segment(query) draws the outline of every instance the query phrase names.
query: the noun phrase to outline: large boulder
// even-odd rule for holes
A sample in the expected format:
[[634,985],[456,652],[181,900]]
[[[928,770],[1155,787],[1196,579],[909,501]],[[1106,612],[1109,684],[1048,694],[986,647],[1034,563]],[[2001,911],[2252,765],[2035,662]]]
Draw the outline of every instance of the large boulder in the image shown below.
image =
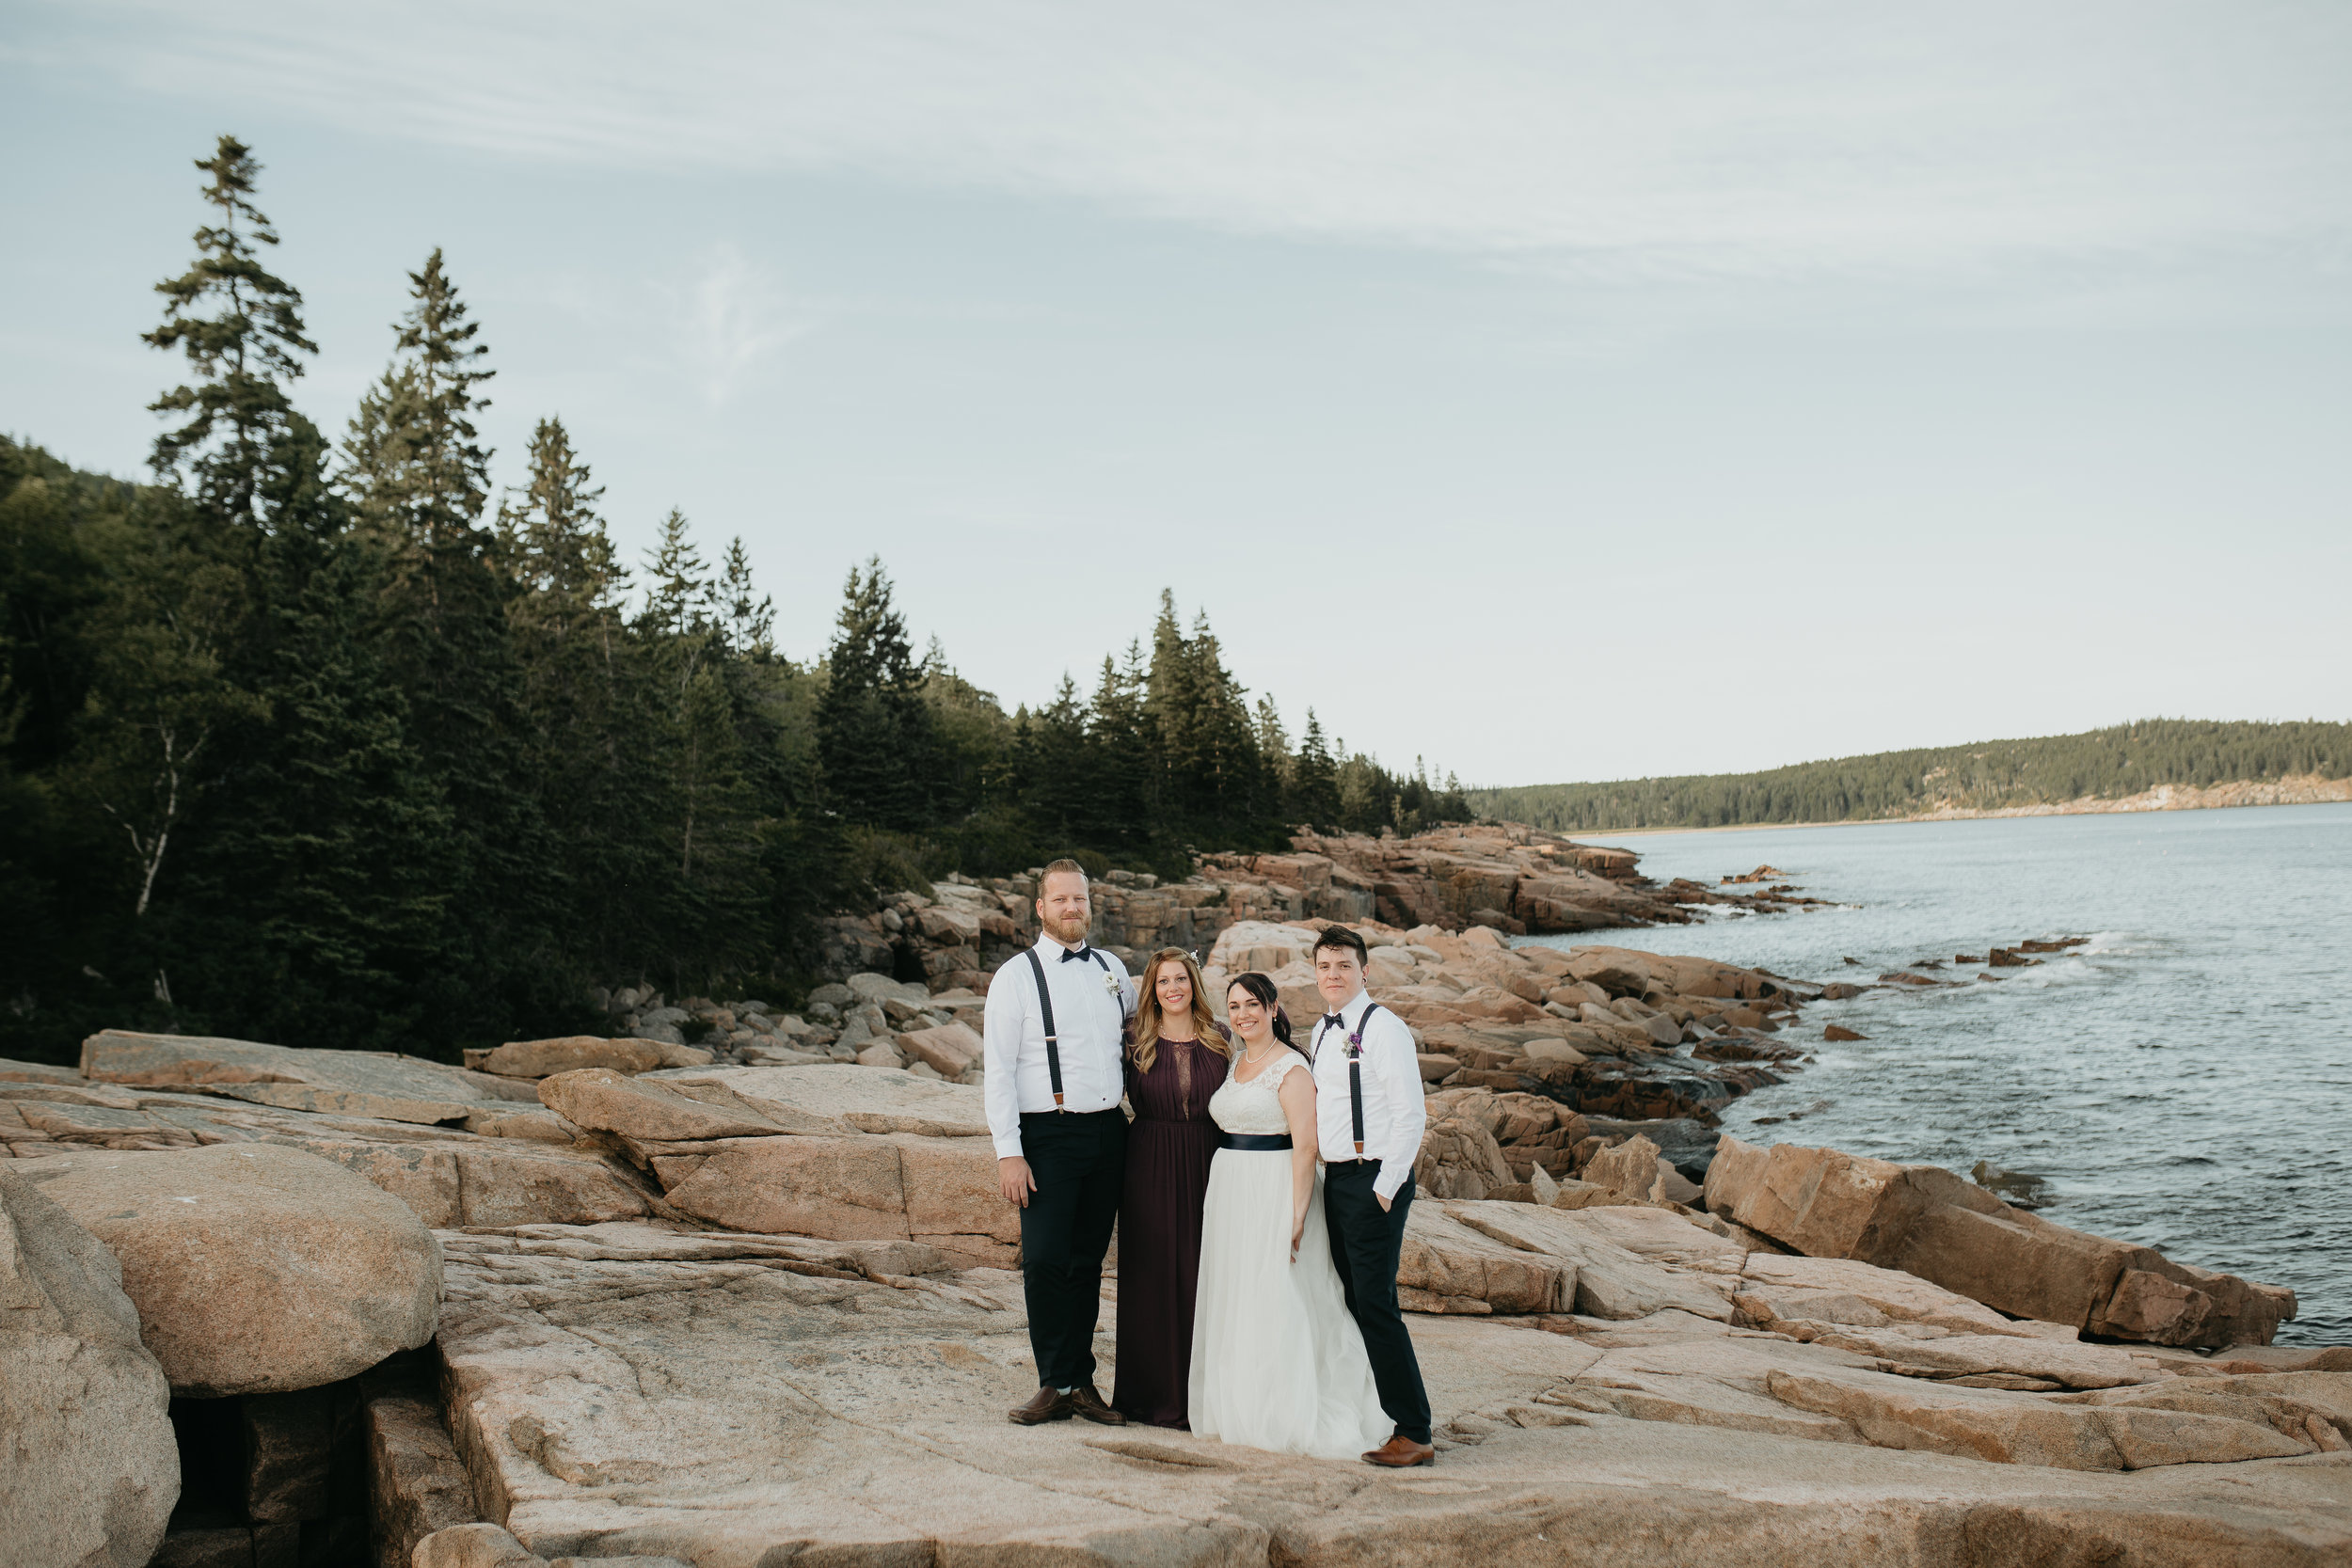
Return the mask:
[[1426,1127],[1413,1173],[1419,1192],[1433,1197],[1478,1199],[1498,1189],[1512,1185],[1517,1180],[1495,1137],[1482,1118],[1463,1110],[1432,1118]]
[[2280,1322],[2296,1315],[2293,1291],[2173,1262],[2151,1248],[2080,1232],[2012,1208],[1990,1193],[1937,1166],[1898,1164],[1831,1149],[1780,1144],[1764,1149],[1725,1136],[1708,1171],[1704,1194],[1708,1209],[1809,1256],[1851,1259],[1907,1272],[2015,1317],[2056,1323],[2105,1337],[2186,1347],[2269,1343]]
[[910,1132],[930,1136],[981,1137],[988,1133],[983,1090],[976,1087],[916,1077],[900,1070],[850,1063],[828,1063],[803,1066],[662,1070],[640,1078],[639,1083],[719,1084],[761,1106],[781,1106],[867,1133]]
[[1272,974],[1292,963],[1307,959],[1318,932],[1303,926],[1259,921],[1239,921],[1220,931],[1205,960],[1232,976],[1252,971]]
[[1575,1262],[1492,1237],[1454,1217],[1438,1201],[1416,1201],[1408,1212],[1400,1255],[1398,1280],[1400,1304],[1408,1311],[1463,1315],[1522,1314],[1567,1311],[1576,1300],[1578,1284]]
[[1651,982],[1648,955],[1613,946],[1581,946],[1569,949],[1568,977],[1595,985],[1613,995],[1641,996]]
[[1754,1251],[1745,1259],[1734,1305],[1755,1326],[1775,1328],[1788,1322],[1880,1328],[1895,1324],[1917,1324],[1963,1335],[2033,1333],[2033,1328],[2013,1326],[2011,1320],[1981,1304],[1911,1275],[1851,1260]]
[[[1671,1309],[1717,1323],[1732,1317],[1730,1299],[1736,1275],[1676,1266],[1685,1259],[1662,1261],[1625,1244],[1628,1235],[1600,1219],[1607,1209],[1575,1211],[1516,1202],[1451,1202],[1443,1207],[1453,1218],[1505,1245],[1572,1265],[1574,1311],[1595,1317],[1627,1321]],[[1721,1251],[1721,1240],[1676,1218],[1672,1221],[1690,1232],[1689,1254]]]
[[565,1071],[594,1068],[632,1074],[663,1066],[690,1064],[669,1060],[672,1052],[684,1050],[656,1040],[578,1036],[507,1042],[489,1052],[481,1064],[485,1071],[501,1075],[539,1079]]
[[731,1230],[848,1241],[914,1241],[937,1247],[967,1266],[1010,1267],[1018,1260],[1019,1212],[1002,1200],[992,1144],[977,1138],[935,1138],[895,1133],[883,1136],[740,1138],[713,1142],[706,1151],[656,1157],[653,1163],[667,1190],[668,1201],[686,1213]]
[[903,1032],[896,1037],[897,1042],[907,1054],[926,1064],[946,1078],[958,1078],[983,1055],[984,1044],[981,1035],[961,1022],[924,1029]]
[[771,1136],[784,1132],[841,1132],[844,1125],[777,1103],[761,1104],[746,1099],[723,1084],[639,1079],[604,1067],[561,1072],[540,1082],[543,1103],[576,1125],[644,1143]]
[[499,1098],[498,1092],[478,1081],[483,1076],[413,1058],[373,1053],[313,1050],[216,1037],[167,1036],[106,1029],[84,1040],[81,1067],[84,1077],[103,1082],[148,1086],[213,1088],[224,1085],[273,1084],[298,1085],[425,1101],[463,1101]]
[[141,1343],[138,1313],[123,1291],[119,1266],[105,1247],[9,1164],[0,1165],[0,1520],[6,1520],[0,1560],[11,1565],[71,1565],[74,1568],[144,1568],[162,1540],[180,1490],[179,1459],[168,1417],[169,1388],[157,1358]]
[[649,1207],[645,1192],[624,1174],[617,1163],[582,1150],[503,1137],[456,1137],[430,1142],[378,1142],[334,1135],[306,1136],[298,1133],[276,1136],[270,1141],[332,1161],[398,1199],[429,1227],[486,1227],[538,1223],[588,1224],[644,1216]]
[[442,1270],[437,1243],[417,1215],[396,1198],[330,1161],[272,1144],[224,1144],[192,1150],[74,1154],[20,1162],[16,1170],[103,1243],[121,1263],[123,1289],[138,1311],[142,1337],[178,1393],[208,1397],[308,1388],[348,1377],[432,1337],[437,1315]]

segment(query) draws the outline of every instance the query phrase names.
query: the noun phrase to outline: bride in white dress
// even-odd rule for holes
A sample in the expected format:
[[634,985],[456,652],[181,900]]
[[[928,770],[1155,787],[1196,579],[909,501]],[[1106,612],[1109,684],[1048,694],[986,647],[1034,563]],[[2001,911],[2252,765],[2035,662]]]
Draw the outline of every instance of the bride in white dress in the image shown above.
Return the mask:
[[1197,1434],[1276,1451],[1350,1459],[1386,1440],[1395,1425],[1381,1407],[1360,1332],[1347,1310],[1331,1258],[1322,1210],[1312,1075],[1306,1058],[1292,1046],[1271,980],[1254,972],[1236,978],[1229,991],[1228,1022],[1238,1037],[1225,1084],[1209,1101],[1210,1115],[1232,1143],[1215,1153],[1205,1202],[1188,1396],[1190,1429]]

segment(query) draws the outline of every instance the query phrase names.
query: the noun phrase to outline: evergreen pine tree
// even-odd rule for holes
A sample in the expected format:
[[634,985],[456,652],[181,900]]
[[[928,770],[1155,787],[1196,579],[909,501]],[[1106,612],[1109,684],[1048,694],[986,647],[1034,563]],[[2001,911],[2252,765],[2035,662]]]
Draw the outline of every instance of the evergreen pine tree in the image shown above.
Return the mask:
[[[264,1039],[294,1038],[378,1050],[409,1048],[423,1020],[421,981],[449,963],[443,937],[455,857],[449,814],[431,771],[406,733],[406,702],[369,634],[377,589],[373,553],[336,531],[323,485],[314,488],[306,527],[280,531],[267,551],[268,631],[256,683],[268,715],[246,735],[230,779],[234,810],[218,811],[190,860],[173,948],[183,980],[181,998],[201,1026]],[[324,443],[312,448],[312,474],[323,475]]]
[[662,522],[659,542],[646,562],[647,598],[637,626],[652,661],[671,783],[671,833],[675,883],[702,927],[735,893],[748,842],[743,835],[752,815],[731,699],[722,669],[726,654],[726,638],[719,618],[718,594],[680,512],[674,507]]
[[396,326],[396,360],[365,397],[345,441],[346,481],[360,518],[378,531],[393,554],[399,578],[411,589],[428,624],[437,629],[444,617],[479,614],[484,585],[478,570],[490,544],[479,525],[489,496],[488,451],[481,445],[473,416],[489,404],[475,388],[496,373],[479,364],[487,354],[436,247],[421,271],[409,274],[412,307]]
[[422,1028],[438,1041],[504,1028],[516,1014],[573,990],[580,980],[557,961],[562,869],[531,783],[532,723],[492,530],[484,526],[488,458],[474,424],[486,352],[436,249],[421,271],[409,274],[411,307],[396,328],[396,357],[351,423],[341,482],[379,564],[383,588],[377,610],[388,667],[408,694],[410,729],[452,816],[452,837],[459,849],[451,901],[460,957],[438,980]]
[[893,602],[893,586],[876,557],[850,571],[828,658],[828,681],[816,716],[827,803],[844,821],[915,832],[930,824],[933,732],[903,621]]
[[1189,669],[1187,683],[1195,705],[1191,724],[1190,781],[1191,816],[1220,825],[1248,822],[1265,807],[1258,798],[1261,780],[1253,720],[1246,699],[1246,690],[1222,663],[1221,646],[1204,611],[1196,614],[1192,634],[1184,650]]
[[1315,712],[1311,706],[1294,768],[1288,814],[1294,819],[1321,829],[1336,825],[1340,813],[1337,770]]
[[1039,711],[1032,720],[1030,763],[1022,802],[1039,829],[1051,840],[1071,845],[1092,838],[1099,826],[1093,785],[1093,752],[1088,732],[1088,712],[1073,678],[1065,672],[1053,703]]
[[1089,837],[1107,847],[1138,849],[1155,836],[1149,795],[1152,762],[1145,707],[1146,676],[1142,668],[1139,645],[1131,643],[1123,670],[1105,655],[1089,714],[1089,762],[1088,786],[1092,807]]
[[185,273],[154,285],[166,299],[165,321],[143,340],[158,349],[182,351],[199,380],[174,388],[150,405],[151,412],[188,415],[183,423],[157,436],[151,461],[159,475],[190,478],[199,504],[217,516],[260,525],[270,452],[302,420],[285,387],[304,371],[301,356],[318,352],[305,333],[300,292],[262,266],[258,247],[280,243],[269,221],[251,201],[260,166],[246,145],[224,135],[211,158],[195,165],[209,177],[203,198],[219,210],[219,221],[195,231],[199,254]]
[[729,651],[739,657],[765,658],[772,655],[773,607],[771,598],[761,594],[755,602],[752,572],[740,535],[732,540],[723,560],[719,585],[719,608]]
[[941,823],[968,816],[981,808],[993,784],[1001,787],[1009,755],[1010,729],[996,697],[967,681],[949,661],[936,635],[932,637],[919,667],[921,691],[932,733],[934,767],[931,810]]
[[1352,832],[1376,833],[1388,819],[1390,791],[1386,775],[1374,760],[1359,753],[1347,753],[1343,741],[1337,749],[1345,759],[1338,766],[1337,778],[1339,801],[1337,818],[1342,827]]
[[497,558],[509,583],[506,614],[532,725],[530,775],[565,880],[566,930],[582,961],[602,975],[636,973],[646,960],[647,938],[661,930],[661,916],[651,908],[653,890],[664,887],[671,861],[665,833],[658,831],[660,782],[645,765],[641,743],[652,721],[648,677],[642,644],[627,631],[623,603],[629,580],[596,507],[602,495],[559,419],[537,421],[529,452],[526,483],[501,507]]
[[1198,755],[1194,730],[1199,700],[1193,686],[1194,666],[1187,654],[1171,591],[1163,588],[1152,629],[1143,705],[1153,740],[1152,792],[1159,807],[1163,826],[1171,829],[1194,816]]
[[157,437],[151,463],[186,500],[149,510],[148,524],[113,536],[112,589],[99,610],[89,689],[68,775],[72,793],[100,811],[130,850],[131,912],[153,999],[170,1007],[169,931],[148,920],[168,885],[167,866],[199,838],[207,800],[268,707],[255,689],[264,586],[258,580],[262,542],[289,502],[306,493],[302,453],[315,454],[316,432],[293,407],[286,388],[316,347],[304,335],[299,291],[261,265],[258,248],[278,239],[252,200],[259,166],[245,145],[225,135],[198,168],[209,176],[202,194],[220,217],[195,233],[199,255],[186,272],[155,285],[165,299],[164,322],[143,340],[155,348],[182,353],[197,378],[162,395],[150,410],[187,418]]

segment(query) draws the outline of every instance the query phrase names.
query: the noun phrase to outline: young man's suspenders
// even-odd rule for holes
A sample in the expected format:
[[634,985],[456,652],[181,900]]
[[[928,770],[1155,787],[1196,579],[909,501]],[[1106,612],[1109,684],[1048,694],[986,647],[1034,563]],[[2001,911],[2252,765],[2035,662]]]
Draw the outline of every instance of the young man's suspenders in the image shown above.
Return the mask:
[[[1050,1083],[1057,1111],[1064,1110],[1064,1091],[1058,1053],[1057,1026],[1044,968],[1034,948],[1025,951],[1036,980],[1041,1006]],[[1088,954],[1107,975],[1108,966],[1098,950],[1089,947]],[[1360,1135],[1360,1114],[1358,1130]]]
[[1355,1029],[1344,1037],[1349,1080],[1352,1133],[1356,1157],[1361,1159],[1363,1155],[1365,1132],[1360,1077],[1360,1057],[1362,1037],[1371,1017],[1381,1006],[1370,1000]]

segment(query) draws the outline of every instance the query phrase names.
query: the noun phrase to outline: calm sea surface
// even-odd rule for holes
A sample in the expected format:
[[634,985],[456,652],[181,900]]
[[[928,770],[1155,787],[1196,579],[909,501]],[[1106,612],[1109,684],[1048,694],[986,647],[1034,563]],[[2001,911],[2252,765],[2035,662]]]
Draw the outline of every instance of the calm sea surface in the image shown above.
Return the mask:
[[[1767,863],[1837,909],[1538,940],[1558,946],[1595,942],[1710,958],[1817,981],[1867,980],[1919,958],[1945,961],[1932,974],[1973,982],[1923,991],[1891,988],[1808,1007],[1791,1038],[1810,1037],[1820,1057],[1787,1082],[1733,1103],[1723,1128],[1752,1143],[1799,1142],[1967,1172],[1979,1159],[2049,1180],[2046,1218],[2154,1246],[2177,1259],[2294,1288],[2301,1314],[2280,1331],[2280,1343],[2352,1343],[2352,805],[2308,806],[1631,836],[1613,841],[1640,853],[1645,874],[1708,881]],[[2088,946],[1986,984],[1954,956],[2058,934],[2090,936]],[[1820,1027],[1835,1021],[1870,1037],[1861,1044],[1818,1044]]]

